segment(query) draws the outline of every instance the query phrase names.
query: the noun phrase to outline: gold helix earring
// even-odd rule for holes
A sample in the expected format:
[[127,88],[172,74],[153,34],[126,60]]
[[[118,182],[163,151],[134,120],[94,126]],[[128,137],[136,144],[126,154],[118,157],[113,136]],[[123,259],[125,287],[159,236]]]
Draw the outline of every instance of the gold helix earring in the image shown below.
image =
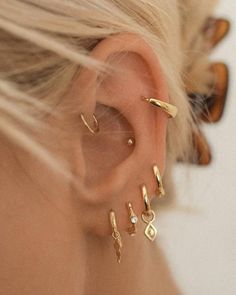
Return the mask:
[[160,172],[157,165],[155,165],[157,164],[153,165],[153,172],[156,179],[158,188],[157,191],[158,195],[161,197],[165,196],[165,191],[164,189],[162,180]]
[[178,111],[177,107],[173,105],[163,101],[157,99],[152,97],[149,98],[143,97],[142,96],[142,100],[147,102],[151,104],[156,107],[160,108],[162,110],[167,114],[169,118],[175,118],[176,116]]
[[116,218],[115,213],[113,210],[110,210],[110,214],[109,214],[111,226],[112,228],[112,237],[114,241],[114,248],[116,252],[117,262],[120,263],[121,261],[121,257],[122,243],[121,236],[117,228]]
[[85,118],[83,112],[82,114],[81,112],[80,117],[83,123],[92,134],[94,135],[99,132],[99,124],[97,119],[94,113],[93,115],[94,125],[94,129],[91,127],[89,125]]
[[129,201],[129,203],[127,203],[127,208],[128,210],[130,223],[131,223],[127,230],[130,235],[133,236],[137,233],[137,226],[138,218],[136,214],[135,215],[134,211],[132,207],[132,205]]
[[143,222],[147,224],[145,231],[145,235],[150,241],[154,241],[156,237],[157,233],[157,231],[153,223],[155,220],[155,213],[151,208],[150,201],[148,195],[146,186],[143,184],[141,188],[142,192],[143,199],[145,207],[145,209],[142,214],[142,218]]

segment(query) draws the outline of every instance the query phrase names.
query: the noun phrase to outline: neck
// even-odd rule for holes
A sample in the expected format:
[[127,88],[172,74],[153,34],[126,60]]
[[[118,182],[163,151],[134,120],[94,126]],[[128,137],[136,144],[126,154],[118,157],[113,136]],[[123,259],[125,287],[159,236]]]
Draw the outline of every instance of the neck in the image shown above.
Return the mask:
[[173,280],[169,271],[164,257],[162,252],[156,245],[156,243],[152,243],[145,238],[142,228],[135,237],[129,237],[128,234],[123,233],[123,248],[121,265],[117,263],[111,237],[102,239],[89,235],[86,238],[86,249],[87,257],[86,262],[87,268],[86,270],[87,274],[85,284],[85,290],[84,294],[134,294],[138,295],[149,294],[180,294]]

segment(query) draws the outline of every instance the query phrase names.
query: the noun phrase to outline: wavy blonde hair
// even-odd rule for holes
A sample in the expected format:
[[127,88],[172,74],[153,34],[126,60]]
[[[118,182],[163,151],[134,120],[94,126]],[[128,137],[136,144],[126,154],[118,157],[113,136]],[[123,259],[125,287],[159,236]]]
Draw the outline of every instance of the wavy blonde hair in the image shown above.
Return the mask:
[[57,161],[25,132],[23,126],[30,126],[34,128],[42,127],[42,120],[35,113],[42,114],[51,110],[63,97],[68,90],[74,77],[83,66],[103,71],[104,67],[89,56],[90,51],[101,40],[113,34],[124,32],[137,34],[147,42],[158,56],[168,85],[170,101],[178,107],[179,113],[176,119],[171,121],[168,128],[167,149],[167,156],[169,164],[173,163],[176,159],[186,157],[192,145],[191,134],[195,124],[186,92],[206,91],[206,82],[211,78],[208,70],[209,62],[202,50],[204,39],[199,32],[213,8],[215,1],[197,0],[69,0],[8,0],[0,2],[0,132],[14,142],[31,151],[55,168],[59,168]]

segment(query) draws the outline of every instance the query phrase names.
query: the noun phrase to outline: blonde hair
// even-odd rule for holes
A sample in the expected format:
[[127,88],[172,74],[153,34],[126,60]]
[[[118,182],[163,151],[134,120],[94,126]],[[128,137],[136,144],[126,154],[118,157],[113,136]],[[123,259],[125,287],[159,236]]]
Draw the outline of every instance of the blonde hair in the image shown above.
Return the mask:
[[[187,155],[192,145],[191,134],[195,125],[186,91],[206,91],[206,83],[210,78],[207,58],[202,51],[203,38],[199,32],[214,6],[215,1],[196,0],[98,0],[49,0],[8,0],[0,2],[0,131],[7,137],[34,153],[54,167],[58,168],[56,163],[47,152],[30,138],[21,126],[25,125],[38,128],[41,124],[40,117],[35,116],[35,112],[40,113],[49,112],[52,107],[60,101],[68,90],[72,80],[82,66],[102,70],[102,66],[97,62],[89,57],[89,52],[99,41],[113,34],[128,32],[137,34],[147,42],[158,56],[168,85],[170,101],[178,107],[179,113],[176,119],[171,121],[168,128],[168,146],[167,155],[169,164]],[[194,83],[195,80],[203,83]]]

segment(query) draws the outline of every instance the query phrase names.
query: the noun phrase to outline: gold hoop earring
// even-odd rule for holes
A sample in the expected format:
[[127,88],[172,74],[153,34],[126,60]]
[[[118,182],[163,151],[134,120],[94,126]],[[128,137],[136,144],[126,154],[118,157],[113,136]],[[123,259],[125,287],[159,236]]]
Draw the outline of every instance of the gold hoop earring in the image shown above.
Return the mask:
[[138,218],[136,214],[135,215],[134,211],[132,207],[132,205],[129,201],[129,203],[127,203],[127,207],[129,215],[129,219],[131,224],[128,228],[128,230],[127,230],[130,235],[133,236],[137,233],[137,226]]
[[162,180],[160,172],[157,165],[155,165],[157,164],[153,165],[153,172],[157,182],[158,190],[157,188],[158,194],[160,197],[164,197],[165,195],[165,191],[164,189]]
[[99,132],[99,124],[97,119],[95,115],[94,113],[93,115],[94,123],[94,127],[95,127],[93,130],[92,126],[91,128],[85,118],[83,112],[82,114],[81,112],[80,117],[83,123],[92,134],[94,135]]
[[163,101],[157,99],[152,97],[148,98],[144,97],[142,97],[142,101],[143,100],[151,104],[156,107],[160,108],[162,110],[167,114],[169,118],[175,118],[177,114],[178,110],[176,106],[173,105]]
[[113,210],[110,210],[110,215],[109,213],[110,219],[110,221],[112,229],[112,236],[114,243],[114,248],[116,252],[117,262],[120,263],[121,261],[121,251],[123,246],[122,243],[121,236],[117,228],[116,218],[115,213]]
[[144,185],[143,184],[141,188],[145,209],[142,214],[142,219],[145,224],[147,224],[145,231],[145,235],[149,240],[153,242],[155,240],[157,233],[157,231],[153,223],[155,220],[155,213],[151,208],[150,200],[149,199],[146,186]]

